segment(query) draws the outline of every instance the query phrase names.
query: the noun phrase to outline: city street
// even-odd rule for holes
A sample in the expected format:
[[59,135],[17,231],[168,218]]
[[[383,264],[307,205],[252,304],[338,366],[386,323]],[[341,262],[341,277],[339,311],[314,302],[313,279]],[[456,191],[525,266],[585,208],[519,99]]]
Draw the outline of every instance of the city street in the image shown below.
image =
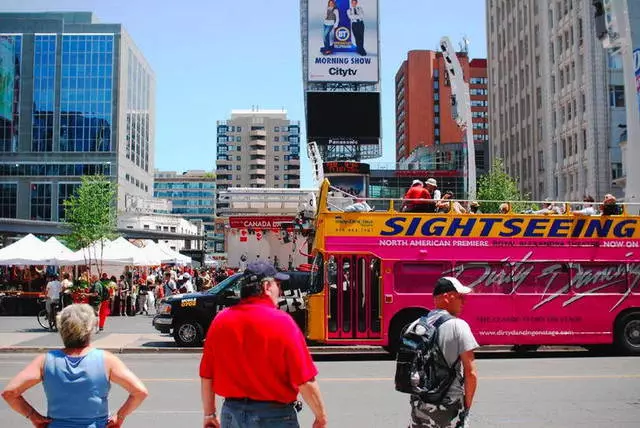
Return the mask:
[[[618,427],[637,427],[640,419],[640,367],[638,358],[575,356],[547,358],[543,352],[530,358],[513,358],[512,353],[478,360],[480,379],[478,392],[473,410],[473,427],[579,427],[583,428]],[[393,391],[394,362],[389,360],[349,361],[318,361],[321,387],[326,400],[330,417],[330,427],[406,427],[408,413],[407,396]],[[143,379],[150,391],[150,397],[128,421],[127,426],[152,426],[159,428],[180,426],[199,427],[201,414],[197,371],[200,356],[192,354],[121,355],[133,371]],[[4,384],[34,356],[27,354],[0,354],[0,386]],[[4,401],[0,406],[0,417],[4,426],[19,427],[29,425],[24,418],[9,410]],[[37,386],[27,394],[30,401],[40,409],[44,409],[44,399],[41,386]],[[124,391],[114,385],[111,397],[111,408],[115,410],[125,398]],[[313,417],[306,406],[301,415],[302,427],[310,427]]]

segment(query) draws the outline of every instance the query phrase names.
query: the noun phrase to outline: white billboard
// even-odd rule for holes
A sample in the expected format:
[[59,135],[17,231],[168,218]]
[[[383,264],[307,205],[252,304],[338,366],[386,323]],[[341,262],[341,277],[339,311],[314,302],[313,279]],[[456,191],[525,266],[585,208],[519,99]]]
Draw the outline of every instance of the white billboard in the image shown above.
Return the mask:
[[378,0],[308,0],[308,82],[378,82],[379,78],[378,25]]

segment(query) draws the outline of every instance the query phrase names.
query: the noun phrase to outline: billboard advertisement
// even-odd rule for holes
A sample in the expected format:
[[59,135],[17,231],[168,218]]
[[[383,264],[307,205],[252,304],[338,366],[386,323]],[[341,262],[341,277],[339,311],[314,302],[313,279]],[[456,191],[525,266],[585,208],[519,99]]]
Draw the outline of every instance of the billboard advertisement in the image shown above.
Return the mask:
[[308,0],[308,82],[379,82],[378,22],[378,0]]

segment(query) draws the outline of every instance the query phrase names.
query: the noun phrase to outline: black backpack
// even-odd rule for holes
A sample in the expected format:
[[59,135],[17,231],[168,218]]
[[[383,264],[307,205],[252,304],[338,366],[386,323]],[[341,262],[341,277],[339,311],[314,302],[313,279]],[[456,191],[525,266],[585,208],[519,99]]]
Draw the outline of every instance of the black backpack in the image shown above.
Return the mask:
[[457,367],[460,357],[451,367],[447,362],[438,343],[438,328],[444,323],[454,318],[448,314],[443,314],[432,323],[427,322],[427,317],[423,316],[408,326],[401,336],[401,341],[397,355],[395,379],[395,387],[397,391],[418,396],[424,403],[440,404],[458,375]]

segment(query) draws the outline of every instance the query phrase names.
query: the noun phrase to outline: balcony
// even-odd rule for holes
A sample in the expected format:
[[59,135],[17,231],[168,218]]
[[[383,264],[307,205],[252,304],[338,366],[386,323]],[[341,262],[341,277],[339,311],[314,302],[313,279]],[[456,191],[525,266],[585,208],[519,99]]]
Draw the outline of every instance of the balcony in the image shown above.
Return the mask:
[[230,174],[218,174],[216,178],[217,182],[223,182],[231,181],[232,179],[232,175]]
[[229,128],[228,127],[227,125],[220,125],[217,127],[217,131],[218,135],[223,135],[227,133]]
[[267,144],[266,140],[263,138],[253,138],[252,136],[251,141],[251,145],[258,146],[265,148],[266,148]]
[[267,153],[265,148],[259,146],[251,145],[249,149],[249,154],[252,155],[266,156]]
[[250,168],[251,177],[258,176],[262,177],[266,177],[266,168],[261,166],[256,167],[256,166],[251,165]]
[[250,137],[266,137],[267,133],[265,129],[255,129],[250,130]]
[[260,159],[254,159],[250,160],[250,165],[262,166],[266,166],[266,159],[258,158]]
[[217,161],[216,159],[216,164],[220,166],[227,165],[231,165],[232,162],[229,157],[225,156],[218,156]]
[[252,180],[253,183],[259,185],[267,185],[266,178],[257,178]]

